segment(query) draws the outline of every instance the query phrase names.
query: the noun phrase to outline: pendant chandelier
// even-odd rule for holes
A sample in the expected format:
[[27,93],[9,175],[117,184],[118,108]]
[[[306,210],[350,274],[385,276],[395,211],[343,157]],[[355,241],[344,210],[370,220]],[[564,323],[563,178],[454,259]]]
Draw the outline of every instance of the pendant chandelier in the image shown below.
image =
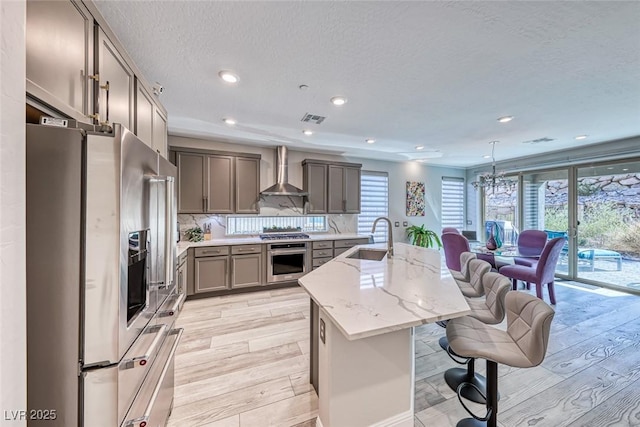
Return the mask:
[[478,175],[478,180],[471,183],[475,190],[481,188],[495,192],[496,189],[500,187],[505,187],[508,191],[514,185],[513,181],[505,177],[505,172],[496,172],[496,165],[494,153],[495,151],[495,146],[499,141],[491,141],[492,149],[491,157],[492,159],[492,170],[493,171]]

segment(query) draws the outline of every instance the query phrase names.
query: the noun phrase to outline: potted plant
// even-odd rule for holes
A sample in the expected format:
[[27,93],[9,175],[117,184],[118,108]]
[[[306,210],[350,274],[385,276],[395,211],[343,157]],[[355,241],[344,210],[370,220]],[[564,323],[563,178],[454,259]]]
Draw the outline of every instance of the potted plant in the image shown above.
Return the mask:
[[419,226],[413,225],[407,228],[407,235],[411,240],[411,244],[422,247],[440,249],[442,246],[439,236],[432,230],[426,229],[424,225]]
[[185,237],[191,242],[199,242],[204,240],[204,231],[198,226],[185,230]]

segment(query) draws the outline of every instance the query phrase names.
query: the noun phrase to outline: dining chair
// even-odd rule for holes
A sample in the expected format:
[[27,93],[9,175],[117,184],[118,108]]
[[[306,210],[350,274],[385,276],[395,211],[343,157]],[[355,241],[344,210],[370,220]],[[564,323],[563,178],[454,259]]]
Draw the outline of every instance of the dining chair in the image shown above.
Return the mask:
[[453,227],[444,227],[442,230],[442,234],[448,233],[452,233],[461,234],[459,230],[457,228]]
[[543,299],[542,292],[542,287],[546,284],[548,289],[551,304],[556,305],[554,289],[554,278],[556,266],[565,241],[565,237],[557,237],[547,242],[536,265],[531,266],[519,265],[510,265],[500,268],[499,273],[512,279],[512,286],[513,290],[517,290],[517,281],[520,280],[526,283],[527,289],[531,283],[536,284],[536,293],[538,298]]
[[456,271],[461,271],[460,256],[463,252],[470,252],[470,246],[468,240],[460,234],[456,233],[443,233],[441,236],[441,240],[445,253],[445,259],[447,268]]
[[514,264],[532,267],[538,262],[539,256],[542,252],[547,241],[547,233],[541,230],[530,229],[528,230],[523,230],[520,234],[517,241],[518,251],[520,254],[527,255],[527,257],[514,257]]

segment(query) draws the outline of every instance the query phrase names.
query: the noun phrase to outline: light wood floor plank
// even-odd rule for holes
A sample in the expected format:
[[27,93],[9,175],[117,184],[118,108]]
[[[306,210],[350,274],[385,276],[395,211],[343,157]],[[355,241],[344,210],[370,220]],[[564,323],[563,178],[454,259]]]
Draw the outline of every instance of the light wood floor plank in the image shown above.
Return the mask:
[[640,382],[636,381],[625,388],[601,404],[597,406],[598,411],[590,411],[569,425],[571,427],[597,426],[602,427],[640,426]]
[[271,426],[288,426],[295,425],[315,419],[317,415],[318,402],[315,392],[309,392],[304,394],[281,400],[273,404],[263,406],[259,408],[240,413],[240,427]]

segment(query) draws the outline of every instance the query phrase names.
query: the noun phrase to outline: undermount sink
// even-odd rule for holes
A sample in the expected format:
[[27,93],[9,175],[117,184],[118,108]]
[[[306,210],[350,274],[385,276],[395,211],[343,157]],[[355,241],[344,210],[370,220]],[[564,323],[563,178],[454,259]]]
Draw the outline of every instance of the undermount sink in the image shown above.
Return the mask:
[[358,259],[370,260],[377,261],[381,261],[387,253],[387,250],[370,249],[366,249],[362,248],[364,249],[359,249],[353,253],[347,256],[347,258]]

